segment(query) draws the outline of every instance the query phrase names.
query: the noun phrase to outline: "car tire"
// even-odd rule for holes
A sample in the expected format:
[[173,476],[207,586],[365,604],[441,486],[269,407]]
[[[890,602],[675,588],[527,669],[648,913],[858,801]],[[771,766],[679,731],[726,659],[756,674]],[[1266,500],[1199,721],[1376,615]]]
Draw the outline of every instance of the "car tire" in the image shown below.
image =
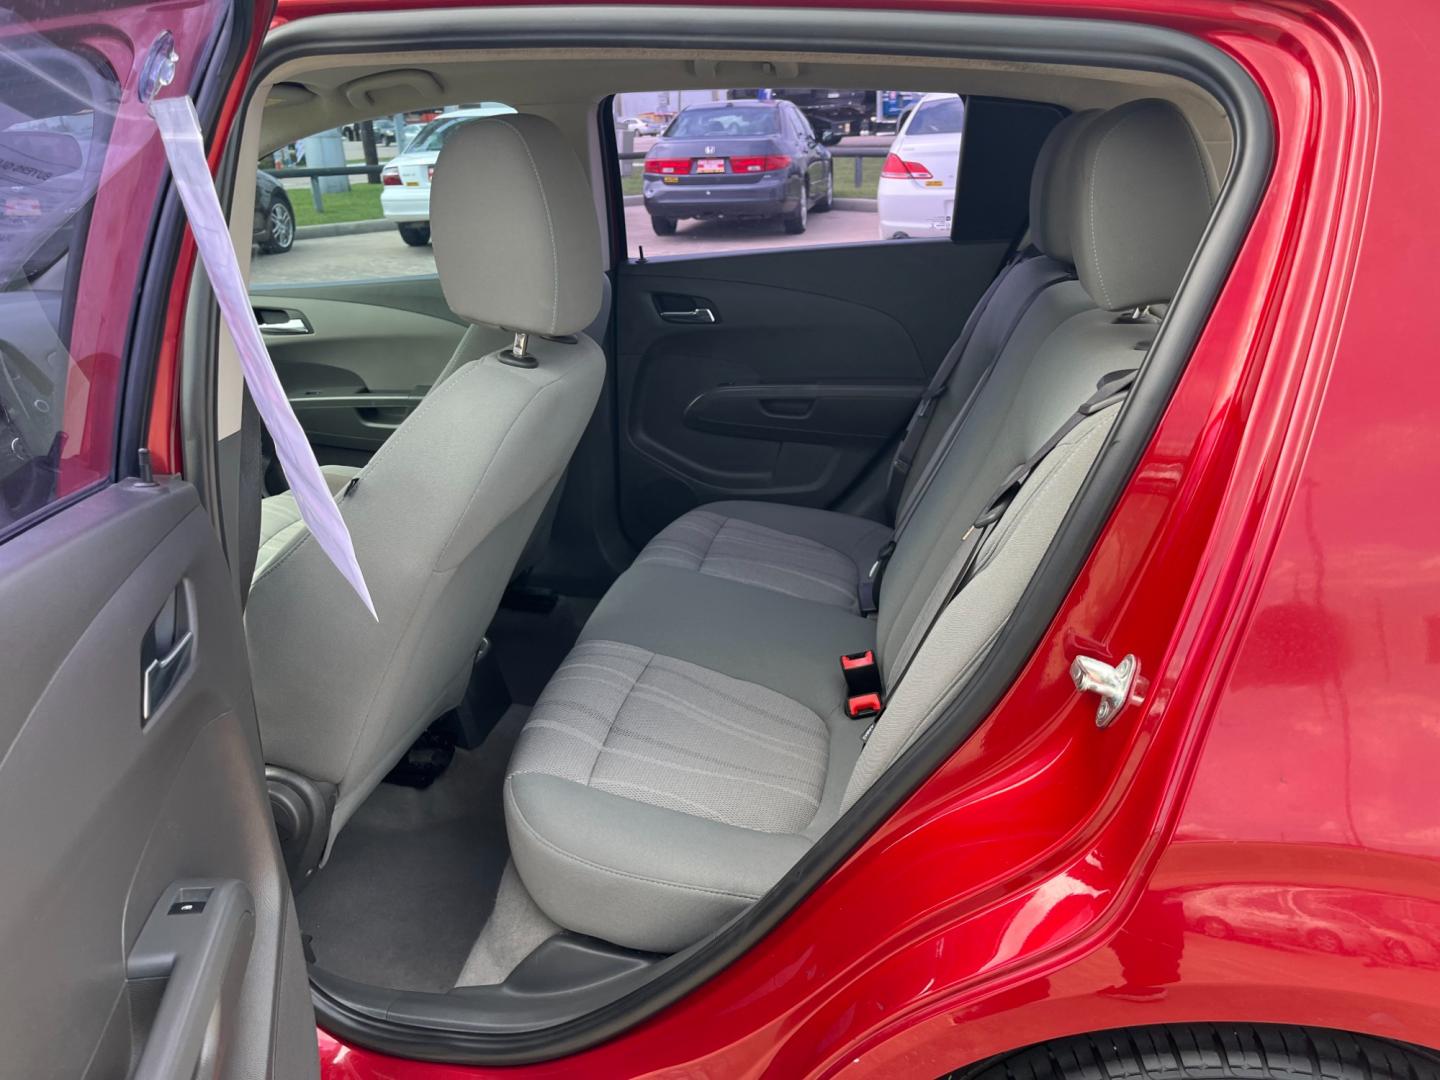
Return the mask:
[[290,251],[294,244],[296,227],[293,208],[286,197],[281,196],[275,200],[267,213],[265,237],[260,246],[266,254],[282,254]]
[[796,210],[784,216],[782,220],[785,233],[793,235],[804,234],[808,225],[809,197],[808,181],[803,187],[800,201]]
[[654,233],[658,236],[670,236],[675,234],[678,227],[678,219],[659,216],[651,216],[651,222]]
[[834,177],[832,165],[827,174],[824,194],[811,210],[815,213],[823,213],[832,210],[834,205]]
[[[1321,1076],[1335,1080],[1405,1080],[1434,1075],[1438,1059],[1426,1051],[1407,1048],[1375,1038],[1315,1028],[1237,1023],[1218,1023],[1129,1028],[1067,1038],[1041,1044],[954,1074],[967,1080],[1019,1080],[1042,1076],[1056,1080],[1079,1080],[1097,1077],[1134,1078],[1138,1080],[1238,1080],[1262,1075],[1270,1080],[1309,1080]],[[1263,1073],[1256,1068],[1263,1061]]]
[[401,237],[407,245],[414,247],[425,246],[431,243],[431,230],[428,223],[421,224],[413,223],[398,223],[398,229]]

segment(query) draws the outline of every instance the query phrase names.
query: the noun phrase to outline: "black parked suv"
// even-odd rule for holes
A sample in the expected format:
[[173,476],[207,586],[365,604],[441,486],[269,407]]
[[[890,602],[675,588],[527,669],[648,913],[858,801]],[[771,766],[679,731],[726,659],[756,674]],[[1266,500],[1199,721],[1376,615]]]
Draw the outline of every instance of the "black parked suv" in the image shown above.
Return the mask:
[[804,233],[811,208],[818,212],[830,209],[833,201],[833,162],[829,151],[818,141],[809,123],[796,106],[786,100],[697,103],[684,108],[645,155],[643,183],[644,203],[657,235],[673,235],[681,218],[779,218],[788,233]]

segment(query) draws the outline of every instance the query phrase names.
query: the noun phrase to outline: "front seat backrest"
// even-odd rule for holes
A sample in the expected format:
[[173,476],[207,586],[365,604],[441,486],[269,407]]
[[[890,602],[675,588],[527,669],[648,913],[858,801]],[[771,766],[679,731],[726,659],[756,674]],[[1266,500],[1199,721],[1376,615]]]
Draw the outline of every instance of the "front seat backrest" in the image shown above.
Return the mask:
[[582,330],[596,317],[601,297],[599,230],[586,173],[556,127],[535,115],[506,115],[470,121],[449,138],[436,163],[431,198],[432,233],[441,285],[450,308],[477,326],[504,327],[509,345],[474,354],[435,387],[338,498],[379,615],[374,622],[303,528],[283,547],[267,551],[253,578],[246,622],[265,761],[338,788],[331,837],[426,727],[461,700],[476,652],[523,547],[561,476],[596,403],[604,374],[604,353]]

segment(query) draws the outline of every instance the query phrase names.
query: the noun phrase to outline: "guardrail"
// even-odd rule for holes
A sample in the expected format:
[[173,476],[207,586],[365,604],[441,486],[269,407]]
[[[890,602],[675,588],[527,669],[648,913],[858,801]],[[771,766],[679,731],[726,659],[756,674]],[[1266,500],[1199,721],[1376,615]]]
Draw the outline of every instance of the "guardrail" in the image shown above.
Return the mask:
[[384,162],[376,165],[338,166],[309,168],[297,167],[259,170],[278,180],[293,178],[310,178],[310,189],[314,208],[318,214],[324,212],[323,194],[319,182],[320,178],[336,176],[369,175],[369,183],[379,183]]
[[[312,199],[316,212],[324,212],[323,195],[318,182],[323,177],[368,175],[370,183],[378,183],[380,171],[386,163],[380,163],[373,166],[364,164],[351,166],[266,168],[259,170],[276,179],[309,179]],[[889,152],[887,147],[849,147],[837,146],[829,148],[832,157],[854,159],[854,182],[857,189],[863,182],[864,159],[885,158]],[[621,152],[617,155],[620,161],[626,163],[642,160],[647,156],[644,151]]]

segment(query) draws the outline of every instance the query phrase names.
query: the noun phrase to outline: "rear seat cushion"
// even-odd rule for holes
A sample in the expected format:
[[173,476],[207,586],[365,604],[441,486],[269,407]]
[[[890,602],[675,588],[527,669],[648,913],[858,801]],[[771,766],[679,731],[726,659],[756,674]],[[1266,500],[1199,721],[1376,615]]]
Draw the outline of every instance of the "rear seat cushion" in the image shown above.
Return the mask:
[[822,716],[841,706],[844,688],[839,656],[874,648],[876,621],[827,605],[663,565],[635,565],[616,581],[585,625],[580,640],[616,640],[728,674],[792,698]]
[[692,571],[858,612],[858,585],[891,533],[888,527],[874,521],[829,511],[761,502],[731,501],[713,503],[683,515],[651,540],[636,559],[636,565],[661,565]]
[[833,821],[844,782],[860,750],[858,725],[823,718],[801,703],[762,686],[630,644],[592,639],[577,645],[540,697],[516,745],[505,790],[509,840],[518,871],[541,909],[563,926],[634,948],[668,952],[686,946],[758,898],[808,848],[812,831]]

